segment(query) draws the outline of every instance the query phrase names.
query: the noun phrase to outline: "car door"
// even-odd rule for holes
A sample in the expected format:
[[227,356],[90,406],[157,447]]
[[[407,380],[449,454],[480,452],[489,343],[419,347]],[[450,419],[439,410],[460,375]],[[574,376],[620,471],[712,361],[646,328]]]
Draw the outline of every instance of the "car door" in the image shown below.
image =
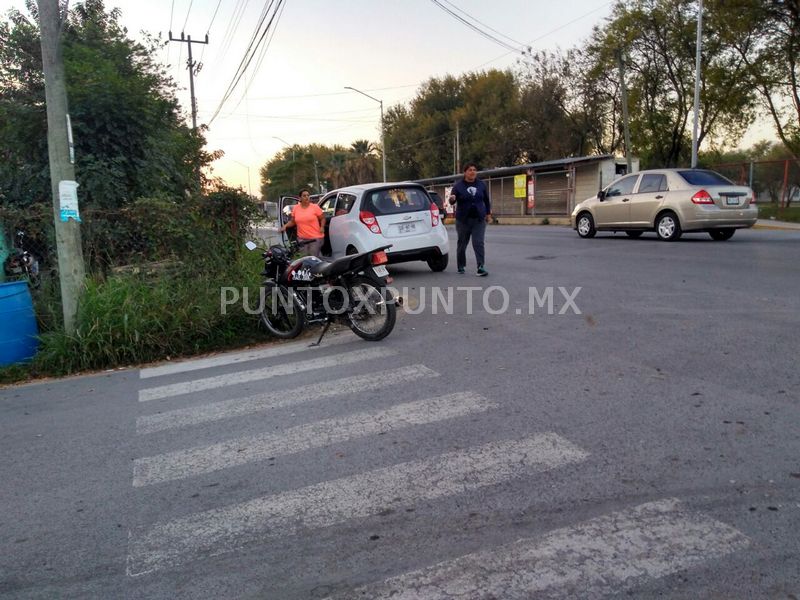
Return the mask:
[[321,255],[328,257],[333,256],[333,252],[330,234],[330,224],[335,212],[337,193],[332,193],[320,199],[319,204],[325,218],[325,224],[323,228],[324,238],[321,250]]
[[[278,227],[282,227],[291,220],[293,207],[298,204],[299,198],[292,196],[281,196],[278,202]],[[292,241],[296,240],[296,228],[294,227],[285,232],[281,232],[281,242],[285,245],[288,241]]]
[[354,224],[351,212],[356,200],[356,195],[348,192],[341,192],[336,195],[335,207],[333,214],[328,220],[328,234],[332,251],[332,255],[335,259],[346,254],[346,250],[349,245],[353,243],[353,236],[351,235]]
[[630,225],[636,227],[653,227],[656,214],[664,202],[668,192],[667,176],[662,173],[642,173],[636,193],[631,196],[630,207]]
[[627,227],[630,220],[630,202],[635,185],[639,177],[639,174],[632,174],[621,178],[608,186],[605,190],[602,200],[595,205],[595,224],[597,228],[609,228],[615,226]]

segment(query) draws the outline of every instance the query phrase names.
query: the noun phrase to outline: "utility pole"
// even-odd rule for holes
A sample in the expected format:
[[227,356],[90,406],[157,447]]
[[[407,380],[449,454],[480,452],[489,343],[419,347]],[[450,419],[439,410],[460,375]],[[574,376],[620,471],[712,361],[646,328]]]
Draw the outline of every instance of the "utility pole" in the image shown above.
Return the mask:
[[624,74],[624,63],[621,49],[617,49],[616,54],[617,58],[621,90],[621,98],[623,117],[623,126],[625,149],[627,169],[628,175],[632,170],[632,163],[630,142],[627,91]]
[[[76,193],[74,158],[70,151],[70,135],[68,126],[67,99],[61,41],[61,35],[63,22],[59,10],[60,2],[53,0],[37,0],[39,16],[47,117],[47,137],[59,275],[65,331],[69,334],[75,333],[78,301],[85,282],[85,274],[77,203],[73,200]],[[68,183],[64,187],[72,190],[73,195],[70,216],[61,210],[60,182]],[[70,201],[67,196],[65,204]]]
[[703,1],[699,0],[697,24],[696,53],[696,69],[695,76],[694,105],[693,110],[694,114],[693,129],[691,167],[696,169],[698,162],[698,134],[699,114],[700,92],[701,66],[702,42],[702,23]]
[[455,173],[461,173],[460,152],[460,129],[458,121],[456,123],[456,154],[455,152],[456,160],[456,169]]
[[196,118],[197,109],[195,96],[194,85],[195,64],[192,57],[192,44],[208,44],[208,34],[205,35],[205,41],[200,41],[192,40],[191,36],[184,37],[184,32],[181,32],[181,38],[172,37],[172,33],[170,30],[169,35],[169,41],[177,41],[188,44],[188,54],[187,67],[189,71],[190,79],[190,85],[191,105],[193,130],[197,129]]

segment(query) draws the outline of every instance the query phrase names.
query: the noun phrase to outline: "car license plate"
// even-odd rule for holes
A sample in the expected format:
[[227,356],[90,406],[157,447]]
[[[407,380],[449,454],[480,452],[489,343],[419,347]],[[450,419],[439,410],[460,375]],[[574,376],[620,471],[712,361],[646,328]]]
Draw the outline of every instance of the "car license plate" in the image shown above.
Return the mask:
[[389,273],[388,274],[388,270],[385,266],[381,265],[377,265],[379,266],[373,266],[373,269],[376,275],[380,277],[387,277]]
[[729,205],[739,205],[739,199],[737,198],[726,197],[726,204]]
[[405,224],[400,224],[398,225],[398,229],[399,233],[408,233],[413,232],[417,229],[415,223],[403,223]]

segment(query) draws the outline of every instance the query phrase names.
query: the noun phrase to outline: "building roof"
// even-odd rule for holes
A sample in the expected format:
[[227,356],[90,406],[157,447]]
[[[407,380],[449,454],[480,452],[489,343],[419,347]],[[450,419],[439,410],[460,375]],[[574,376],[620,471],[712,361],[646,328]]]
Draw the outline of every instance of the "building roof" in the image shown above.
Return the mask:
[[[525,173],[529,170],[536,171],[551,170],[559,167],[563,168],[569,166],[579,163],[590,162],[598,162],[616,158],[611,154],[599,155],[565,158],[534,163],[489,169],[479,171],[478,175],[482,177],[498,177],[507,176]],[[414,181],[423,185],[428,185],[453,181],[462,177],[462,172],[450,175],[435,177],[436,178],[419,179]]]

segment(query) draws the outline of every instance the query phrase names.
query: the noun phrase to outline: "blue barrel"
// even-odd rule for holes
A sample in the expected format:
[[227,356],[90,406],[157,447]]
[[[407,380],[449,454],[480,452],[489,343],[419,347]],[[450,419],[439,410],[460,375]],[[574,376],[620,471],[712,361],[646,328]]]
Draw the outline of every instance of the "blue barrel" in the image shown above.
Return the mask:
[[38,346],[38,330],[30,293],[26,281],[13,282],[0,284],[0,367],[28,360],[35,356]]

